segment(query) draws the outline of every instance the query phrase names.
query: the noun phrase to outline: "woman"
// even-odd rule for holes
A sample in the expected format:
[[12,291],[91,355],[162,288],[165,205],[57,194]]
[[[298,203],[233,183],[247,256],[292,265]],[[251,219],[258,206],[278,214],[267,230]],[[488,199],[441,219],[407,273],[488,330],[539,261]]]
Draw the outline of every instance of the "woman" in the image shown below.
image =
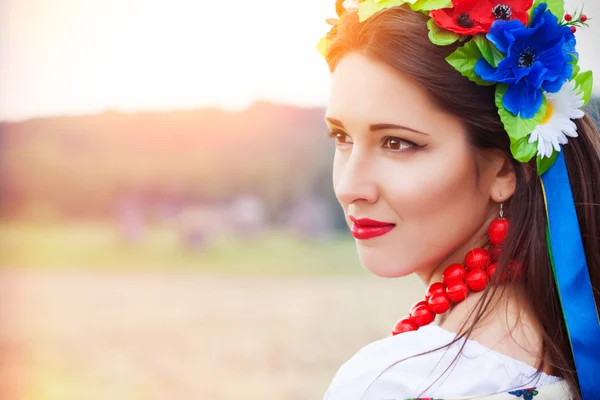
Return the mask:
[[324,398],[328,400],[399,399],[426,396],[440,398],[600,399],[598,382],[600,331],[597,311],[600,272],[600,137],[590,118],[579,109],[589,100],[592,74],[579,71],[574,32],[586,25],[586,15],[566,15],[561,1],[485,0],[369,0],[336,3],[339,19],[319,45],[332,71],[332,89],[326,121],[336,146],[333,173],[334,189],[355,238],[361,264],[370,272],[380,277],[401,277],[415,272],[427,286],[426,296],[392,327],[392,335],[364,347],[339,369]]

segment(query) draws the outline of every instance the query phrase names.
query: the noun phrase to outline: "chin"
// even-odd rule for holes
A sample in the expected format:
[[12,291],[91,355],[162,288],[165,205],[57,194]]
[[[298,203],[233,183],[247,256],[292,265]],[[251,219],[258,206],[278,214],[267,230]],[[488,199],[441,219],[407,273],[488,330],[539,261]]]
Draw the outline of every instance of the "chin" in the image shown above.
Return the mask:
[[357,242],[357,251],[360,262],[364,269],[377,276],[387,278],[397,278],[406,276],[416,272],[419,268],[418,264],[411,261],[409,257],[399,257],[397,254],[402,252],[395,252],[395,254],[370,247],[365,246]]

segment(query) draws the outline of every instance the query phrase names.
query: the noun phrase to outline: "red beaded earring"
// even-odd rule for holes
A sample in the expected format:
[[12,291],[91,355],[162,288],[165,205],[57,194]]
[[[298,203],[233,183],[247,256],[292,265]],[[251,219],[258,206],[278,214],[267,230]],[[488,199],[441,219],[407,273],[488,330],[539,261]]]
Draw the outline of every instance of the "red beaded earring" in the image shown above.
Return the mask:
[[[509,220],[504,218],[503,205],[501,202],[500,209],[499,218],[496,218],[490,225],[488,232],[488,236],[492,244],[489,249],[492,260],[492,264],[487,269],[489,279],[491,280],[497,268],[496,262],[499,260],[504,242],[509,230],[510,224]],[[514,260],[510,260],[507,267],[502,276],[496,277],[494,283],[504,283],[508,281],[516,281],[521,279],[522,275],[522,267],[520,263]]]
[[488,236],[492,244],[496,246],[502,246],[507,235],[509,227],[509,220],[504,218],[503,203],[501,203],[500,206],[499,218],[495,218],[490,225],[488,232]]
[[[488,236],[492,245],[488,251],[479,247],[468,252],[462,264],[452,264],[445,269],[442,275],[443,282],[435,282],[428,287],[425,294],[425,300],[415,303],[410,310],[409,315],[398,320],[392,330],[392,335],[415,330],[434,321],[436,314],[441,314],[449,310],[452,304],[464,301],[471,290],[475,292],[484,290],[488,285],[494,276],[497,266],[496,262],[500,254],[509,229],[509,220],[504,218],[503,206],[501,202],[500,211],[500,217],[492,221],[488,230]],[[499,280],[503,282],[508,278],[510,274],[504,274]],[[517,267],[510,263],[511,270]]]

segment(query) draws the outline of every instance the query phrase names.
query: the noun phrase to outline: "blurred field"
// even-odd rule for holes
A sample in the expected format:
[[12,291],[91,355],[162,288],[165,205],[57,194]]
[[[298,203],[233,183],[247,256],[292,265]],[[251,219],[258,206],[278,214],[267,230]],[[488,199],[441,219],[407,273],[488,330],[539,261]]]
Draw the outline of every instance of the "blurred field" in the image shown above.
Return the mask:
[[182,243],[177,231],[167,226],[158,226],[147,229],[142,237],[134,243],[124,241],[116,227],[109,223],[83,223],[51,224],[27,224],[23,223],[5,224],[0,227],[0,267],[12,267],[49,270],[66,269],[122,270],[179,269],[191,269],[195,271],[205,271],[276,275],[299,274],[360,274],[364,273],[357,260],[350,234],[339,234],[325,240],[304,240],[283,231],[276,231],[254,239],[239,239],[224,237],[203,251],[187,248]]
[[387,336],[392,325],[422,292],[422,285],[411,279],[394,280],[372,277],[358,265],[352,242],[343,237],[312,244],[279,234],[251,243],[223,243],[203,255],[182,251],[167,231],[156,231],[141,243],[122,249],[111,230],[105,226],[32,227],[22,225],[2,229],[2,255],[11,254],[11,266],[4,263],[0,275],[0,303],[3,323],[0,327],[0,347],[2,354],[0,374],[0,398],[33,400],[126,399],[321,399],[339,366],[368,342]]

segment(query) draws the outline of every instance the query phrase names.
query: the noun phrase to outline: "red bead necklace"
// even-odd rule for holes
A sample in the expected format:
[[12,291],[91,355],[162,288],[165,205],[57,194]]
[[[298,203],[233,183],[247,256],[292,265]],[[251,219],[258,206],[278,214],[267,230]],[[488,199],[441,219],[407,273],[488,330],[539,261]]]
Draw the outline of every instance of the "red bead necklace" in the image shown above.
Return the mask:
[[442,314],[449,310],[452,303],[458,303],[465,300],[470,291],[476,292],[484,290],[492,279],[501,283],[510,279],[518,279],[520,270],[515,263],[509,263],[511,274],[505,273],[499,278],[495,278],[496,264],[509,228],[509,221],[501,217],[492,221],[488,230],[488,236],[492,245],[488,250],[477,248],[470,251],[466,256],[463,264],[451,264],[443,272],[443,282],[436,282],[431,284],[426,291],[425,299],[414,304],[410,310],[409,315],[398,320],[392,330],[392,335],[415,330],[422,326],[427,325],[433,322],[436,314]]

